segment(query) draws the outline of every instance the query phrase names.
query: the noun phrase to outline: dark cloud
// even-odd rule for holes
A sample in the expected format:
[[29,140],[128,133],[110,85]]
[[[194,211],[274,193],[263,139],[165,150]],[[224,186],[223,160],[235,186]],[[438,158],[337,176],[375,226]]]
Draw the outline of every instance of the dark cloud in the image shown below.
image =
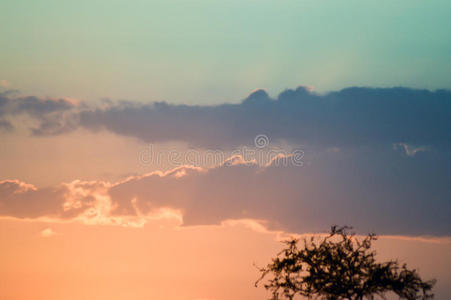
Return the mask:
[[451,143],[451,92],[443,90],[434,91],[399,88],[349,88],[324,95],[317,95],[301,87],[295,90],[287,90],[280,94],[276,100],[272,99],[262,90],[255,91],[240,104],[227,104],[216,106],[203,106],[171,105],[163,102],[135,105],[131,104],[113,105],[105,109],[87,110],[80,113],[80,126],[94,131],[103,128],[122,135],[133,136],[152,143],[173,140],[184,141],[195,146],[220,148],[251,144],[256,134],[266,134],[274,140],[284,140],[298,144],[307,144],[323,146],[370,145],[403,143],[411,145],[424,145],[449,148]]
[[[74,129],[78,126],[76,120],[77,116],[75,110],[76,106],[68,100],[62,99],[43,99],[33,96],[24,97],[18,96],[16,91],[8,91],[6,92],[0,93],[0,117],[12,117],[20,115],[26,115],[37,121],[37,127],[30,128],[31,132],[36,135],[60,134]],[[13,130],[13,126],[10,121],[0,120],[0,129],[4,128],[9,131]]]
[[432,151],[418,152],[412,156],[407,155],[404,147],[396,148],[387,147],[378,149],[366,148],[344,152],[340,150],[306,153],[304,166],[295,166],[289,158],[280,158],[265,167],[236,158],[222,165],[206,169],[186,166],[175,169],[165,174],[157,173],[134,177],[116,184],[77,181],[54,188],[35,189],[16,181],[0,181],[0,215],[31,218],[42,216],[52,216],[59,219],[77,219],[91,223],[96,220],[120,218],[142,219],[164,207],[182,212],[184,226],[217,224],[230,219],[253,219],[266,221],[269,228],[301,233],[322,230],[332,224],[350,224],[363,232],[374,231],[383,234],[430,235],[450,236],[451,194],[451,162],[449,155]]
[[449,178],[451,178],[451,163],[448,156],[420,153],[411,158],[402,152],[389,149],[380,149],[379,156],[373,157],[367,155],[375,153],[370,149],[345,153],[328,151],[310,156],[302,167],[284,163],[280,161],[266,167],[260,167],[254,164],[237,164],[210,169],[206,172],[187,168],[185,176],[176,176],[181,170],[165,176],[153,175],[134,179],[112,187],[109,192],[117,215],[136,214],[136,207],[142,214],[158,207],[172,207],[183,211],[185,225],[219,224],[222,220],[248,218],[267,220],[270,227],[296,232],[315,231],[325,228],[330,224],[351,224],[363,231],[374,231],[390,234],[418,234],[451,235],[451,225],[449,218],[451,211]]
[[54,100],[48,99],[41,99],[37,97],[31,96],[29,97],[17,98],[11,103],[12,107],[12,113],[18,114],[22,113],[26,113],[35,116],[40,116],[56,112],[66,111],[74,108],[74,105],[68,101],[63,99],[58,99]]
[[163,102],[157,102],[149,104],[140,104],[129,102],[110,103],[102,108],[90,108],[85,105],[75,106],[65,99],[53,100],[31,97],[13,97],[9,94],[0,94],[0,117],[7,115],[27,114],[39,121],[38,126],[31,129],[34,135],[60,134],[80,127],[94,131],[104,129],[122,135],[136,137],[146,142],[153,143],[171,141],[184,141],[194,146],[210,148],[231,148],[241,145],[251,145],[255,136],[264,133],[274,141],[282,140],[297,144],[332,147],[372,145],[403,144],[417,146],[429,146],[446,149],[451,147],[451,91],[445,90],[430,91],[405,88],[349,88],[323,95],[312,93],[301,86],[295,90],[286,90],[275,99],[270,98],[264,90],[257,90],[239,104],[226,104],[214,106],[173,105]]

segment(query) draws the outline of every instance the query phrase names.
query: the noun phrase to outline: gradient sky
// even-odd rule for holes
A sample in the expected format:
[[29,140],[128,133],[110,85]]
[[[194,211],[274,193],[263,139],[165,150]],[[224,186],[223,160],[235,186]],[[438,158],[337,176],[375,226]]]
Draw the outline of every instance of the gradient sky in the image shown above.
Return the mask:
[[398,1],[208,0],[124,1],[111,0],[51,1],[0,1],[0,245],[0,299],[10,300],[123,300],[159,299],[166,300],[258,300],[268,296],[263,287],[253,285],[259,274],[253,263],[262,266],[281,249],[280,240],[288,236],[325,232],[334,224],[354,226],[359,235],[374,232],[381,235],[375,246],[381,259],[399,258],[426,278],[437,278],[436,299],[451,299],[451,78],[451,1],[402,0]]
[[184,1],[171,0],[133,1],[102,0],[86,1],[18,1],[2,1],[0,12],[0,33],[2,37],[0,78],[26,94],[59,97],[71,97],[94,100],[105,97],[145,101],[165,100],[180,103],[215,103],[237,101],[254,88],[266,88],[273,94],[300,84],[313,87],[319,91],[329,91],[353,85],[364,86],[404,86],[433,89],[450,87],[451,50],[449,13],[451,5],[447,0],[428,1],[420,0],[385,1],[312,1],[298,0],[218,1],[206,0]]

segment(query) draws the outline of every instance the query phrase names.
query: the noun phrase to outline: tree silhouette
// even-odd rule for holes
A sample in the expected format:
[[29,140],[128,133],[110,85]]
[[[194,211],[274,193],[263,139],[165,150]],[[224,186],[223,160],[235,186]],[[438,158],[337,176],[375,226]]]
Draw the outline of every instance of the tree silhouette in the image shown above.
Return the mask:
[[409,270],[404,263],[401,267],[396,259],[380,263],[375,260],[375,251],[371,250],[372,241],[376,240],[376,234],[370,234],[363,239],[358,239],[353,232],[349,232],[352,228],[346,226],[342,227],[332,226],[330,234],[322,239],[312,237],[309,241],[305,238],[303,249],[298,248],[298,238],[283,242],[288,246],[283,250],[265,267],[260,269],[261,277],[255,282],[256,287],[266,276],[270,277],[264,287],[272,292],[272,300],[283,299],[293,299],[297,296],[303,296],[312,299],[337,300],[348,299],[352,300],[373,299],[377,295],[385,299],[385,295],[389,292],[393,292],[401,299],[433,299],[432,288],[436,280],[426,281],[422,280],[416,270]]

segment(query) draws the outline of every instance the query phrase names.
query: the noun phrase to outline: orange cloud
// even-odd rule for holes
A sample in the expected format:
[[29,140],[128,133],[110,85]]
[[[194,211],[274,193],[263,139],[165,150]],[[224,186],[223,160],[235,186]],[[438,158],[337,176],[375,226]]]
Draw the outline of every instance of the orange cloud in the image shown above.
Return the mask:
[[50,228],[47,228],[43,230],[40,233],[41,237],[46,238],[52,237],[56,235],[56,232],[52,231],[54,230]]
[[[440,223],[437,215],[432,219],[427,218],[427,209],[420,209],[424,219],[418,220],[418,214],[405,214],[403,203],[395,203],[407,197],[378,198],[381,191],[375,190],[371,194],[373,198],[360,195],[353,190],[340,189],[333,174],[317,174],[315,169],[276,163],[282,157],[278,157],[270,163],[262,166],[253,161],[245,161],[241,156],[233,156],[222,164],[214,167],[204,168],[189,166],[182,166],[166,172],[157,171],[138,176],[131,176],[125,180],[114,183],[103,181],[85,181],[77,180],[51,188],[38,189],[32,185],[16,180],[0,181],[0,215],[21,218],[48,218],[58,221],[75,221],[87,224],[98,224],[140,227],[152,220],[173,220],[176,224],[186,226],[231,224],[239,222],[258,231],[270,230],[299,233],[316,232],[334,224],[350,224],[365,232],[375,227],[380,234],[425,235],[446,235],[448,222]],[[384,209],[389,201],[395,201],[390,203],[392,210]],[[409,226],[412,221],[416,221],[416,226]],[[354,199],[362,199],[359,203]]]

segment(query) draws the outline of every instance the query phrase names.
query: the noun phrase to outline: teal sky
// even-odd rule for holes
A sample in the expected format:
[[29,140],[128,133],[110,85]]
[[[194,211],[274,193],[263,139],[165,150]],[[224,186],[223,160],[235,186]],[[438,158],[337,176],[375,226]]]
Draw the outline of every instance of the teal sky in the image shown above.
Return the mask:
[[447,0],[436,1],[414,0],[380,1],[229,0],[225,1],[206,0],[182,1],[173,0],[135,1],[101,0],[58,1],[52,0],[1,0],[0,5],[0,79],[10,83],[9,88],[17,89],[26,94],[57,97],[70,97],[91,100],[107,97],[142,101],[165,100],[175,103],[205,103],[236,102],[244,97],[254,88],[266,88],[272,96],[284,89],[304,85],[311,86],[321,92],[352,86],[405,86],[419,88],[451,88],[451,2]]

